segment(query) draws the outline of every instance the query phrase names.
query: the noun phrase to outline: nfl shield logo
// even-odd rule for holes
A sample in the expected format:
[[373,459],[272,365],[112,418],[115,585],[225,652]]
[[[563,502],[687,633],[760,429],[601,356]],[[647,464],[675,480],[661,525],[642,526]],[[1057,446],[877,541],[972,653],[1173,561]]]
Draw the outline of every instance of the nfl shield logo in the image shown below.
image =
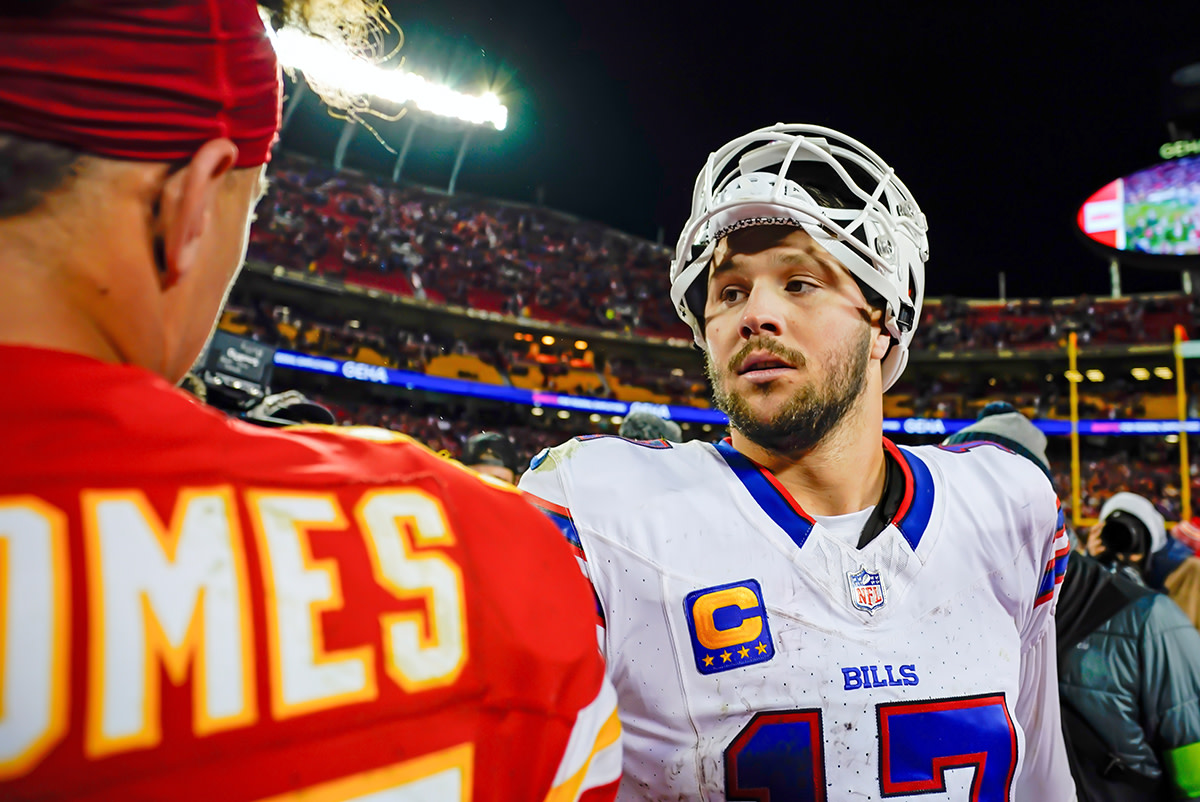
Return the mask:
[[867,572],[863,566],[856,572],[847,574],[850,587],[851,601],[854,607],[865,611],[871,614],[885,603],[883,588],[879,573]]

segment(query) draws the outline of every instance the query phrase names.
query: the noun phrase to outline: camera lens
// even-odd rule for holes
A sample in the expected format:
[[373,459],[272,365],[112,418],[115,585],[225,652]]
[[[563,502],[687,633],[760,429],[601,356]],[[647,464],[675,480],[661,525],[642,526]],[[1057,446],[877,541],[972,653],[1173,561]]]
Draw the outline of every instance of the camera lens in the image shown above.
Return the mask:
[[1110,557],[1144,554],[1149,540],[1148,531],[1142,521],[1135,516],[1122,510],[1116,510],[1105,519],[1100,537]]

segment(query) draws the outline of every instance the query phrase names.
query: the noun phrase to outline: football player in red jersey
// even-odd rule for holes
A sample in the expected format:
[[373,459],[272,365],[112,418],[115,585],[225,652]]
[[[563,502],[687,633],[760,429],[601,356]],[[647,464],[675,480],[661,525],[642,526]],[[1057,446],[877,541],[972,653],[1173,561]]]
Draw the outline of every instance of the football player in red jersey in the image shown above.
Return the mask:
[[[244,252],[248,224],[279,122],[279,65],[252,0],[43,0],[0,12],[0,415],[8,424],[0,467],[0,798],[19,799],[591,800],[611,799],[620,776],[620,730],[594,637],[588,588],[554,529],[510,488],[441,459],[409,439],[381,430],[274,431],[247,426],[196,404],[174,386],[200,352]],[[379,3],[326,1],[308,18],[306,4],[276,9],[278,19],[340,21],[328,11],[360,14],[339,30],[354,30]]]

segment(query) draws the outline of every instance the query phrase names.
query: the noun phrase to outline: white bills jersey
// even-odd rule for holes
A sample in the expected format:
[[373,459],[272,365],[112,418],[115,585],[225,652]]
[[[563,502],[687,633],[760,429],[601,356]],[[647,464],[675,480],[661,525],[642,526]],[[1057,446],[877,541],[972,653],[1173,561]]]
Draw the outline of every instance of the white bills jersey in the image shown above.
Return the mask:
[[626,736],[620,800],[910,800],[914,802],[1065,802],[1075,797],[1060,730],[1053,612],[1069,549],[1053,487],[1031,461],[988,443],[907,449],[883,442],[906,482],[899,510],[881,534],[862,548],[806,513],[772,475],[724,442],[675,444],[586,435],[538,455],[520,483],[530,500],[549,514],[569,539],[596,592],[601,640]]

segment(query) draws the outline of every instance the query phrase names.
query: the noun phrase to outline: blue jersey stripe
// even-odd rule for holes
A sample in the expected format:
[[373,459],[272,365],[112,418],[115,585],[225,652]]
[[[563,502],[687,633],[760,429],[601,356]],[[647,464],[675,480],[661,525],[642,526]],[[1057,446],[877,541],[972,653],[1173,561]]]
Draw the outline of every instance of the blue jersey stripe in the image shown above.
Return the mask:
[[576,548],[582,550],[582,544],[575,526],[570,517],[548,509],[538,506],[538,509],[550,519],[559,529],[570,544]]
[[1055,572],[1053,567],[1049,567],[1043,575],[1042,580],[1037,593],[1037,601],[1040,602],[1052,595],[1055,587]]
[[915,551],[929,525],[934,503],[935,490],[933,478],[929,469],[922,460],[906,449],[897,449],[907,465],[912,477],[912,499],[906,513],[894,522],[909,545]]
[[1056,582],[1061,580],[1061,579],[1066,573],[1069,557],[1069,553],[1057,558],[1054,562],[1054,569],[1053,571]]
[[715,444],[716,449],[760,507],[779,527],[785,531],[798,547],[802,547],[811,532],[814,522],[791,504],[763,473],[763,469],[726,442],[722,441]]

